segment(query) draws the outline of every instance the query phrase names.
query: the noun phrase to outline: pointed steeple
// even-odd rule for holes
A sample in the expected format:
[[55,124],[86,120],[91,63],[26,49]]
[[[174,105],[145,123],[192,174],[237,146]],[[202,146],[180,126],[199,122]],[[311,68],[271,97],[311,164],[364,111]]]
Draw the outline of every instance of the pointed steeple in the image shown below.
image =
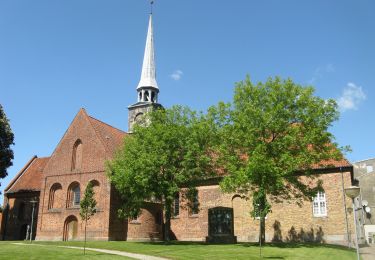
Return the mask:
[[128,120],[129,132],[132,132],[133,125],[141,119],[143,115],[154,109],[161,108],[162,106],[158,101],[159,89],[156,80],[156,74],[154,52],[153,26],[152,21],[152,7],[153,1],[151,1],[151,13],[149,18],[149,22],[146,43],[142,68],[141,77],[139,83],[137,87],[137,103],[133,104],[128,107],[129,112],[128,116]]
[[144,55],[143,64],[142,69],[141,76],[137,89],[138,90],[141,88],[154,88],[158,89],[158,86],[156,80],[156,70],[155,65],[154,48],[153,29],[152,18],[152,14],[150,14],[149,21],[147,36]]

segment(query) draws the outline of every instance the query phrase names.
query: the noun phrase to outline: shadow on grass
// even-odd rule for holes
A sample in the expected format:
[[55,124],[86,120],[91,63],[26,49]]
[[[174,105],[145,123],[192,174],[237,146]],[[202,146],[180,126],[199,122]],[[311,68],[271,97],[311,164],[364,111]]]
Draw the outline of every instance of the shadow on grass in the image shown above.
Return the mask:
[[[339,245],[326,244],[318,243],[292,243],[274,242],[272,243],[267,243],[261,246],[263,247],[280,248],[329,248],[342,250],[347,251],[353,251],[354,249],[349,248],[345,246]],[[163,245],[167,246],[176,245],[193,245],[191,246],[198,245],[204,246],[219,245],[229,245],[227,244],[220,244],[210,243],[195,241],[170,241],[168,242],[162,241],[152,242],[134,242],[137,243],[147,245]],[[240,242],[234,245],[249,247],[259,247],[259,244],[254,242]],[[275,257],[279,259],[281,258]]]
[[[265,247],[284,248],[329,248],[342,250],[349,251],[354,251],[354,249],[349,248],[345,246],[339,245],[328,244],[316,243],[285,243],[280,242],[276,243],[267,243],[262,246]],[[258,248],[259,244],[257,243],[238,243],[243,246],[248,247],[257,246]]]
[[152,242],[133,242],[136,243],[147,245],[163,245],[167,246],[174,245],[214,245],[209,243],[204,242],[194,241],[168,241],[170,242],[162,241],[156,241]]
[[[286,248],[327,248],[339,249],[352,251],[355,249],[351,249],[345,246],[328,244],[316,243],[290,243],[276,242],[278,243],[272,242],[274,243],[267,243],[262,245],[262,247]],[[179,241],[173,240],[175,241],[164,242],[166,241],[143,242],[134,242],[132,243],[137,243],[145,245],[163,245],[167,246],[178,245],[199,245],[203,246],[222,245],[235,245],[247,247],[259,247],[259,243],[255,242],[240,242],[236,244],[219,244],[209,243],[197,241]]]

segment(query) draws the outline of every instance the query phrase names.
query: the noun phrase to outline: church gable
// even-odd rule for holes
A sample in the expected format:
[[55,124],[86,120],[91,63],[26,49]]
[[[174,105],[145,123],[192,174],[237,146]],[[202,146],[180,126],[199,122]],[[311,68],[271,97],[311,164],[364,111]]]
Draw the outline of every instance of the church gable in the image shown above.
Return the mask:
[[[47,175],[56,175],[76,173],[104,171],[105,160],[109,159],[111,155],[110,149],[108,149],[102,135],[98,131],[98,126],[92,124],[92,118],[87,115],[86,111],[82,108],[77,114],[57,146],[43,172]],[[113,137],[109,135],[103,137],[107,139],[111,139]]]

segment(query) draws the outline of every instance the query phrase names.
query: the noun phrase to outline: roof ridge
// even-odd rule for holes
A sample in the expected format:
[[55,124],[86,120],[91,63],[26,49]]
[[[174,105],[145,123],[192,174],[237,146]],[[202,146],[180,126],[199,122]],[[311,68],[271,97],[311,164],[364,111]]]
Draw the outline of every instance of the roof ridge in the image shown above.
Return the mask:
[[43,157],[37,157],[37,159],[48,159],[52,156],[45,156]]

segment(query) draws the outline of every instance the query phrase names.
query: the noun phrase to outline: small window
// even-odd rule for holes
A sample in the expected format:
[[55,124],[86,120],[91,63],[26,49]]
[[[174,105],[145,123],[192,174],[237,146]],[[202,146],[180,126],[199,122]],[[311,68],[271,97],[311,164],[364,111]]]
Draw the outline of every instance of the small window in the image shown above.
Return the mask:
[[151,100],[154,104],[155,102],[155,93],[153,90],[151,93]]
[[144,101],[150,101],[150,98],[149,91],[145,91],[144,94]]
[[68,189],[67,199],[67,203],[66,207],[68,208],[75,207],[79,207],[80,205],[80,186],[78,182],[71,183]]
[[313,200],[313,214],[316,218],[317,217],[327,216],[326,199],[325,193],[320,191],[319,191],[316,196]]
[[172,208],[172,215],[173,217],[177,217],[180,213],[180,200],[179,202],[180,198],[179,193],[177,193],[174,198]]
[[74,187],[72,191],[73,191],[73,206],[79,206],[80,202],[80,190],[79,186],[75,186],[77,187]]
[[198,190],[194,195],[192,200],[191,203],[191,214],[194,215],[198,214],[199,212],[199,205],[198,194]]

